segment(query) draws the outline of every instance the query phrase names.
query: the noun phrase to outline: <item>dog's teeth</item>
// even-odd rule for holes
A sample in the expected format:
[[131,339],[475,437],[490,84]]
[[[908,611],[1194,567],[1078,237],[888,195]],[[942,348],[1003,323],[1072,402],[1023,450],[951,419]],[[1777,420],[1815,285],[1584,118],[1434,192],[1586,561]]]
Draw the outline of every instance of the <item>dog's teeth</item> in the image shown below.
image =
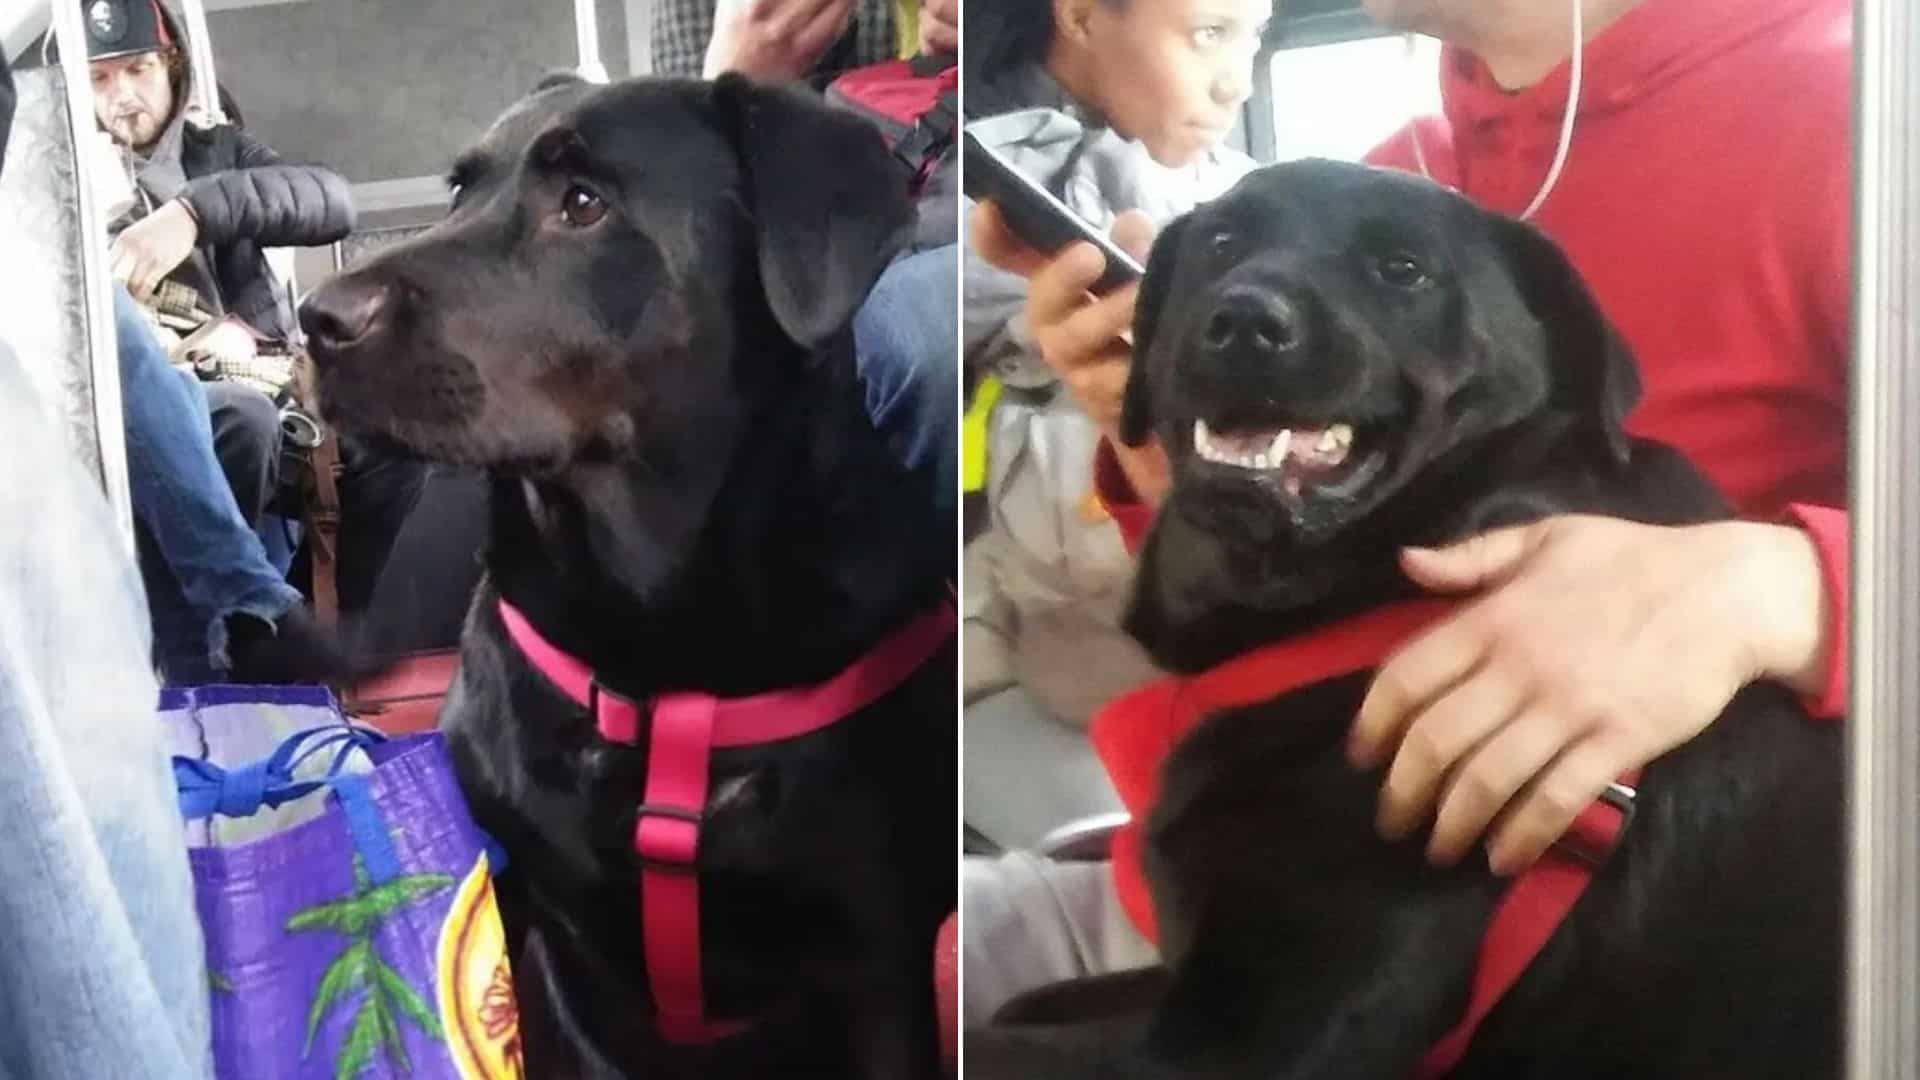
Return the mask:
[[1210,458],[1213,450],[1209,431],[1205,421],[1197,418],[1193,427],[1193,442],[1197,453],[1204,458]]
[[1252,460],[1252,467],[1264,470],[1269,468],[1269,459],[1267,454],[1262,453],[1254,456]]
[[1266,455],[1276,467],[1285,462],[1289,451],[1292,433],[1289,429],[1282,429],[1274,436]]
[[1354,431],[1351,425],[1345,424],[1335,424],[1328,429],[1328,435],[1332,436],[1338,446],[1342,448],[1350,447],[1354,437]]
[[1328,453],[1338,448],[1339,442],[1332,427],[1323,431],[1316,444],[1316,451],[1322,453]]

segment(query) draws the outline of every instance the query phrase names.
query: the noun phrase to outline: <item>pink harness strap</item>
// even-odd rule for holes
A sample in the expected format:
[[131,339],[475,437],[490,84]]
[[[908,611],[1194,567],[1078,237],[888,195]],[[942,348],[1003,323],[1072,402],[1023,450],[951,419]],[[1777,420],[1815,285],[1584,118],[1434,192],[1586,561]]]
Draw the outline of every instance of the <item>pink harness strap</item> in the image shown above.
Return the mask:
[[[711,750],[788,740],[828,727],[887,694],[927,661],[955,632],[954,610],[946,604],[912,619],[834,677],[817,685],[730,699],[694,692],[665,692],[652,699],[647,772],[632,845],[641,865],[641,913],[646,966],[662,1037],[678,1045],[706,1045],[746,1029],[748,1022],[707,1020],[702,977],[697,864],[701,825],[709,786]],[[514,644],[551,683],[593,715],[598,733],[610,741],[633,744],[641,739],[645,705],[600,688],[589,666],[546,641],[519,611],[502,598],[497,608]]]

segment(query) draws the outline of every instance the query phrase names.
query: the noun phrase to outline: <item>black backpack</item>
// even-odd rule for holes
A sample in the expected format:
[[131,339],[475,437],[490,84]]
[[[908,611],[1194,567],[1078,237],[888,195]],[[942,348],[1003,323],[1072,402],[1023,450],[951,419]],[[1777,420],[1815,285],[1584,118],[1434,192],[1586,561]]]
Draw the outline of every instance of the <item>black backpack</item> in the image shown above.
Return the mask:
[[902,169],[919,214],[911,250],[917,251],[958,242],[958,208],[957,147],[959,67],[952,57],[922,56],[909,60],[890,61],[851,70],[835,78],[825,89],[826,100],[864,117],[880,129]]

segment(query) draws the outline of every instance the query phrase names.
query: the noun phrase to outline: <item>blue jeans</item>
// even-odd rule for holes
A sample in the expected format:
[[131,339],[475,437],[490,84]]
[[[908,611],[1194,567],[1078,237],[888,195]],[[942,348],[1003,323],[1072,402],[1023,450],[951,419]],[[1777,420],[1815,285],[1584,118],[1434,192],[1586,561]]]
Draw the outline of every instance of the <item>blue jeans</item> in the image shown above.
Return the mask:
[[192,376],[173,368],[124,287],[115,285],[115,307],[131,495],[135,517],[150,544],[142,556],[158,660],[172,682],[205,681],[225,666],[226,618],[241,612],[273,623],[301,598],[268,558],[258,535],[243,517],[215,452],[206,391]]
[[210,1076],[208,977],[164,731],[158,720],[141,583],[95,479],[85,474],[10,352],[0,343],[0,425],[7,451],[0,454],[0,756],[6,773],[0,794],[0,1076],[193,1080]]
[[887,268],[855,316],[853,324],[859,375],[865,386],[869,413],[902,462],[924,483],[929,501],[949,524],[956,523],[958,411],[958,300],[959,256],[957,245],[948,245],[904,257]]

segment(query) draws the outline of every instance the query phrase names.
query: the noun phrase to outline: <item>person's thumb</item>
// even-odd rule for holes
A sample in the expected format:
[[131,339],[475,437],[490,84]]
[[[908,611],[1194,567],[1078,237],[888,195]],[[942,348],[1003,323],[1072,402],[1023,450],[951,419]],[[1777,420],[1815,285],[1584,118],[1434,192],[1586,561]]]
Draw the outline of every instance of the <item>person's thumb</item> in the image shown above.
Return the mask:
[[1152,221],[1145,213],[1138,210],[1128,210],[1116,218],[1110,233],[1115,243],[1129,254],[1144,263],[1149,253],[1157,230]]
[[1402,551],[1401,562],[1403,569],[1415,583],[1429,590],[1446,593],[1474,591],[1487,588],[1507,580],[1544,541],[1550,528],[1550,521],[1541,521],[1525,525],[1499,529],[1479,534],[1443,548],[1408,547]]

